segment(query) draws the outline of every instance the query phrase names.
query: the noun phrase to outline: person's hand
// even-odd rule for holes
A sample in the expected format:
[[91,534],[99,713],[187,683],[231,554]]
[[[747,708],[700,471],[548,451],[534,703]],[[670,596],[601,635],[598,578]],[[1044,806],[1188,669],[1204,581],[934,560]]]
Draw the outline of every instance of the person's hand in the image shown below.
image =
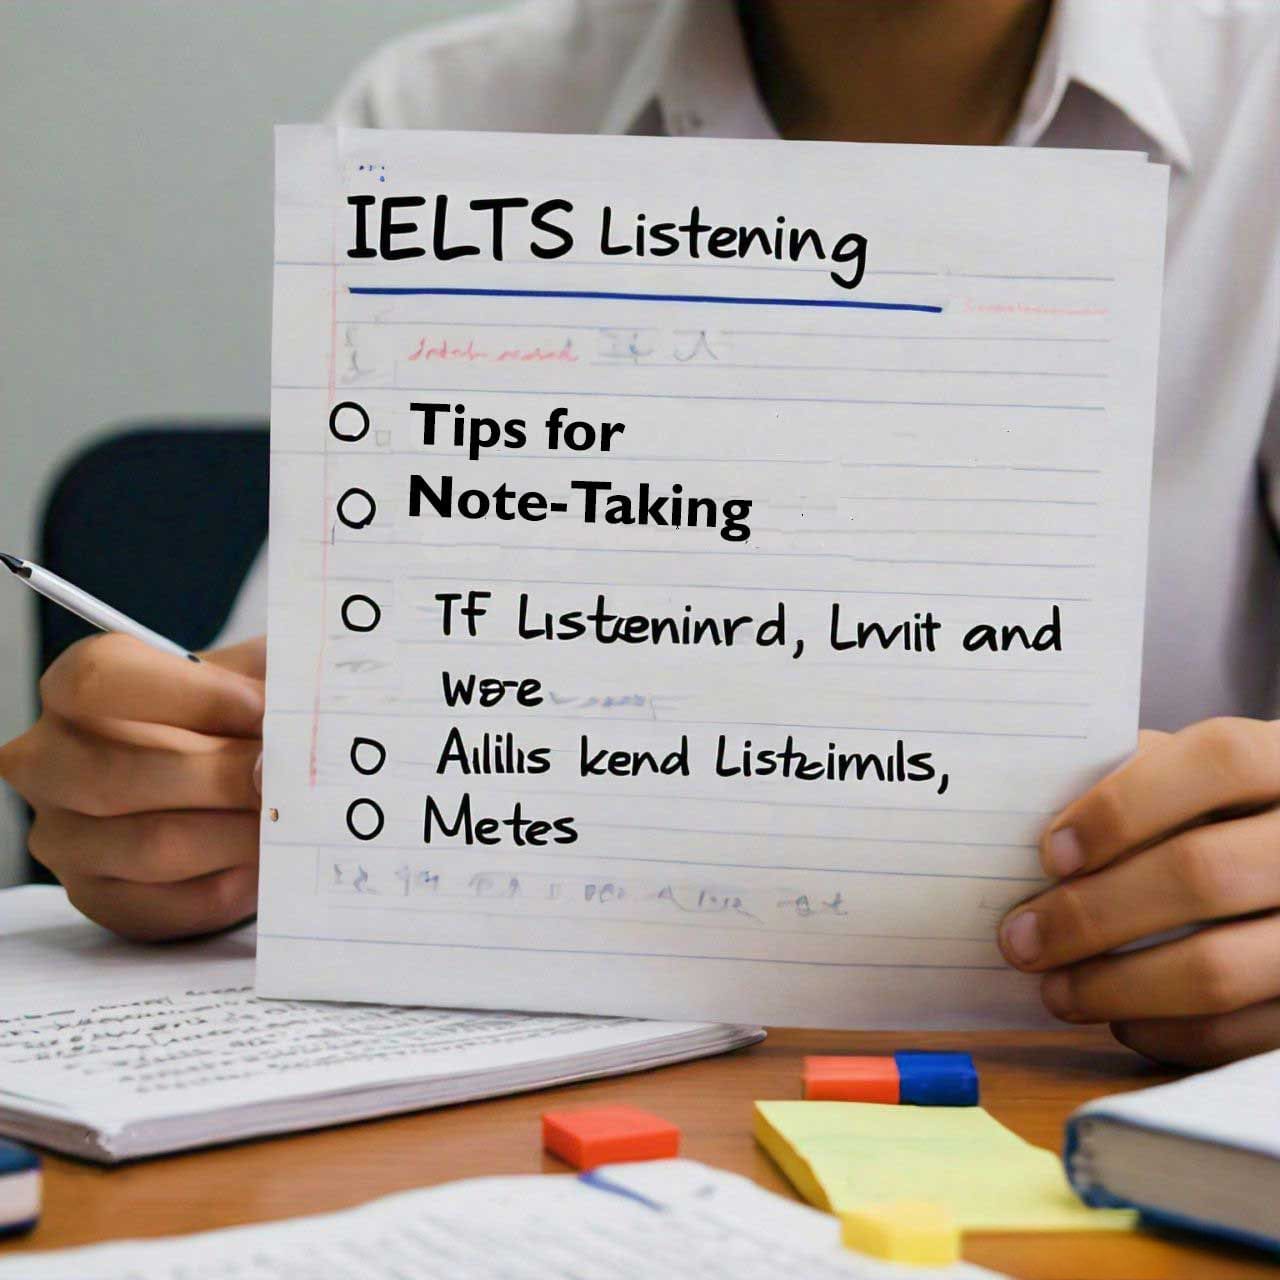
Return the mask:
[[[1174,734],[1144,734],[1137,754],[1065,809],[1050,824],[1041,842],[1041,864],[1060,883],[1009,913],[1000,927],[999,942],[1006,959],[1023,971],[1042,973],[1042,999],[1053,1015],[1072,1023],[1109,1022],[1118,1039],[1151,1059],[1190,1065],[1212,1065],[1280,1046],[1280,723],[1224,718],[1201,722]],[[1203,926],[1152,945],[1116,954],[1116,949],[1185,926]]]
[[206,655],[199,665],[165,654],[127,636],[102,634],[76,643],[51,665],[40,683],[43,713],[32,729],[0,748],[0,775],[28,800],[37,815],[28,840],[32,855],[54,872],[82,913],[127,937],[149,940],[195,935],[231,925],[252,915],[256,904],[265,644],[262,638]]

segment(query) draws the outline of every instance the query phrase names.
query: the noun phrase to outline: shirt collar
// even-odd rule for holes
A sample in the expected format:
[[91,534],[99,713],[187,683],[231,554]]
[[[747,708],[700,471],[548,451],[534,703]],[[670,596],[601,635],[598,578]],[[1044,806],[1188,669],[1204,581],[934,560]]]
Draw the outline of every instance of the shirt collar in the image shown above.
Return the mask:
[[[607,133],[628,133],[642,114],[656,103],[666,132],[678,136],[776,138],[776,129],[758,93],[733,0],[664,0],[619,87],[602,130]],[[1125,114],[1172,162],[1187,170],[1191,164],[1190,148],[1156,68],[1149,42],[1147,0],[1055,0],[1032,78],[1008,142],[1013,145],[1036,145],[1058,113],[1071,83],[1085,85]]]
[[1035,69],[1009,140],[1012,145],[1036,145],[1060,110],[1069,85],[1082,84],[1125,114],[1159,149],[1164,157],[1184,169],[1192,167],[1189,144],[1155,65],[1148,32],[1151,19],[1146,0],[1055,0]]

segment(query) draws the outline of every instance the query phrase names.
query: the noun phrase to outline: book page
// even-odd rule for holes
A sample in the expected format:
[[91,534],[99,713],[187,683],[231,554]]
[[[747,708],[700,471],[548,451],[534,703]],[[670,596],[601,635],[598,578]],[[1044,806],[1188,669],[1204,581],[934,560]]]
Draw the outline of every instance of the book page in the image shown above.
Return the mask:
[[1001,915],[1041,885],[1035,841],[1050,815],[1135,745],[1166,173],[1132,156],[988,149],[286,129],[278,133],[268,705],[258,987],[262,994],[840,1026],[1003,1026],[1042,1020],[1034,981],[1007,969],[993,940]]
[[[166,1240],[117,1243],[85,1249],[0,1259],[0,1280],[316,1280],[457,1280],[532,1280],[553,1277],[626,1277],[630,1280],[667,1280],[675,1274],[694,1280],[771,1280],[790,1273],[818,1280],[892,1280],[905,1274],[903,1267],[844,1250],[838,1242],[838,1220],[762,1191],[745,1179],[691,1161],[673,1160],[607,1167],[584,1177],[548,1176],[478,1179],[390,1197],[348,1212]],[[946,1268],[911,1268],[911,1276],[979,1279],[996,1273],[962,1263]]]

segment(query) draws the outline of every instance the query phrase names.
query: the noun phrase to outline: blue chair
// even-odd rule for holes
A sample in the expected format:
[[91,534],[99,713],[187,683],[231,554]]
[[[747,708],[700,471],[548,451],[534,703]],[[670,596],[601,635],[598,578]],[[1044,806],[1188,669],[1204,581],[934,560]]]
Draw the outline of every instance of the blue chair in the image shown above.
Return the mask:
[[[164,635],[194,650],[209,645],[224,625],[239,590],[266,537],[268,509],[268,434],[265,421],[148,423],[115,428],[72,458],[56,480],[44,508],[37,561]],[[41,598],[33,597],[37,613],[38,675],[66,648],[94,628]],[[31,863],[34,878],[49,879],[43,869]]]

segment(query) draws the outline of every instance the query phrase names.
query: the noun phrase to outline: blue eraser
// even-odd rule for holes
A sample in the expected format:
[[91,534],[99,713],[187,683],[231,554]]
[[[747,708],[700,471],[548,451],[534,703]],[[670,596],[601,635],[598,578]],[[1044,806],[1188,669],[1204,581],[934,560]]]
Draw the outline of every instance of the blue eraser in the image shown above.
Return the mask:
[[900,1075],[900,1103],[930,1106],[975,1106],[979,1100],[979,1086],[978,1075],[971,1056],[965,1053],[914,1051],[907,1051],[893,1054]]
[[19,1144],[0,1139],[0,1237],[20,1234],[33,1228],[38,1220],[41,1206],[41,1162],[39,1156]]

